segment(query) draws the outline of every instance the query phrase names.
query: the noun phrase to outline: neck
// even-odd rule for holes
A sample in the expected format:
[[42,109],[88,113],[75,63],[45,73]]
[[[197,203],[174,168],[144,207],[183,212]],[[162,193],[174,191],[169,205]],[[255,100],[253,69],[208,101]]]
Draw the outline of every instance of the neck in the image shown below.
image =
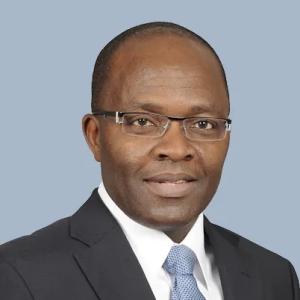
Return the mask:
[[196,220],[194,220],[188,224],[183,226],[178,227],[174,228],[176,229],[164,230],[164,232],[172,241],[176,243],[180,243],[186,236],[189,232],[194,224]]

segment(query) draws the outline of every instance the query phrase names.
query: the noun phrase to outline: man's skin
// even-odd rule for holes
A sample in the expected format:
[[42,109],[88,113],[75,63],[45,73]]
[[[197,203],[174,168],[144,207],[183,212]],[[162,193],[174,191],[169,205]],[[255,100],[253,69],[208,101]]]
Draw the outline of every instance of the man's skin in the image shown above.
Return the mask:
[[[187,234],[198,216],[206,207],[212,198],[218,186],[229,143],[229,133],[223,140],[211,142],[192,141],[186,138],[180,121],[173,121],[164,136],[154,138],[129,136],[121,131],[121,125],[115,123],[114,118],[102,118],[89,114],[83,117],[83,129],[86,140],[97,161],[101,162],[103,182],[110,196],[127,215],[141,224],[164,231],[173,241],[180,242]],[[137,39],[129,38],[114,55],[107,82],[98,100],[99,109],[108,111],[137,112],[153,112],[165,115],[181,117],[200,116],[227,118],[229,114],[229,101],[220,67],[216,58],[208,48],[189,38],[167,33],[169,34],[152,34]],[[187,175],[194,179],[191,183],[184,180]],[[162,184],[157,181],[167,181]],[[156,176],[163,176],[163,180]],[[174,45],[171,49],[168,45]]]

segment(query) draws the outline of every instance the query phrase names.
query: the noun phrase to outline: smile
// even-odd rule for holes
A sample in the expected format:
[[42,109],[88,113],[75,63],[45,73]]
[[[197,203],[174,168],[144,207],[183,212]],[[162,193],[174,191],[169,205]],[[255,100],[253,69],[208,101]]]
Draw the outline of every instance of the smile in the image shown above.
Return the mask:
[[170,198],[180,198],[186,196],[194,190],[196,186],[196,180],[194,177],[184,174],[161,174],[156,176],[155,176],[148,179],[144,180],[149,190],[154,194],[161,197]]

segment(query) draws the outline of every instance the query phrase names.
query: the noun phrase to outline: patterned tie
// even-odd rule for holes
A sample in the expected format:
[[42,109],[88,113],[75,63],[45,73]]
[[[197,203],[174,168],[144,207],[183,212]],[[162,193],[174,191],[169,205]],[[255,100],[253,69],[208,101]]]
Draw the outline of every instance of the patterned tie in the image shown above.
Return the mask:
[[172,247],[164,264],[163,267],[168,273],[174,276],[171,294],[171,300],[205,300],[205,298],[199,290],[195,279],[193,273],[194,266],[197,260],[195,253],[189,248],[183,245],[179,245]]

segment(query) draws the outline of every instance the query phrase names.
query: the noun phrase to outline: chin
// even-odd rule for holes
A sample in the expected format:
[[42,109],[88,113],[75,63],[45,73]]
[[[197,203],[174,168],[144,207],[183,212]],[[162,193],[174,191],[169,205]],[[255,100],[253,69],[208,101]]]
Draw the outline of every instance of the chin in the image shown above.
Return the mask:
[[136,221],[148,227],[163,231],[175,230],[177,228],[187,226],[195,221],[198,216],[201,212],[201,210],[192,212],[183,213],[182,209],[178,209],[174,210],[174,209],[167,208],[165,209],[151,210],[145,215],[141,217],[141,214],[139,214],[139,218],[136,219]]

